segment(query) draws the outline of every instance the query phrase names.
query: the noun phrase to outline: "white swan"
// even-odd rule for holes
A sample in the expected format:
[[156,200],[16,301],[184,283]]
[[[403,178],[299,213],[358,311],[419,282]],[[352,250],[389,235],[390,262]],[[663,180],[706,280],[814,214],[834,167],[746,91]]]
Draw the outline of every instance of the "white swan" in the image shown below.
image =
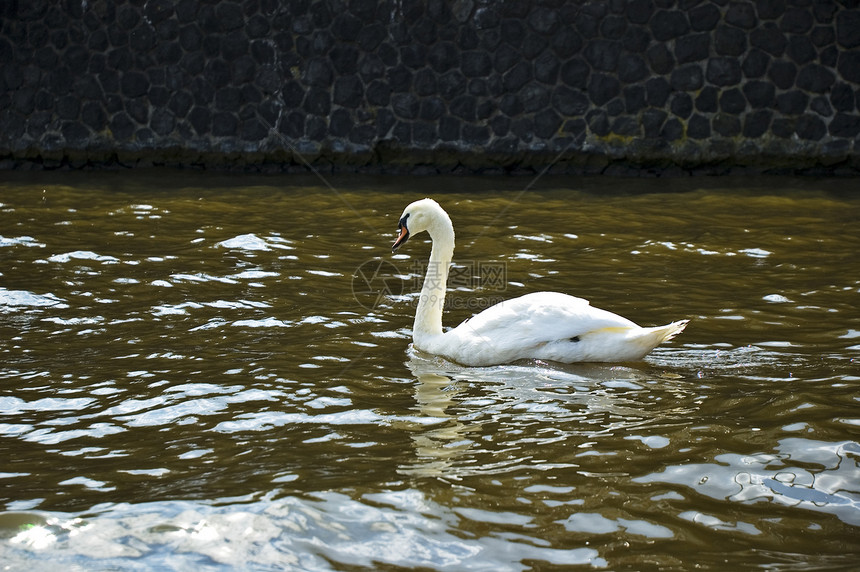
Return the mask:
[[436,201],[428,198],[411,203],[403,212],[398,225],[399,236],[391,248],[393,253],[413,235],[427,230],[432,240],[432,250],[413,324],[413,346],[417,349],[444,357],[464,365],[473,366],[496,365],[529,358],[550,360],[568,363],[589,361],[608,362],[638,361],[659,344],[682,332],[689,320],[677,321],[664,326],[644,328],[621,316],[591,306],[587,300],[556,292],[537,292],[510,299],[490,307],[447,332],[442,330],[442,318],[448,273],[453,254],[455,236],[452,223],[448,215]]

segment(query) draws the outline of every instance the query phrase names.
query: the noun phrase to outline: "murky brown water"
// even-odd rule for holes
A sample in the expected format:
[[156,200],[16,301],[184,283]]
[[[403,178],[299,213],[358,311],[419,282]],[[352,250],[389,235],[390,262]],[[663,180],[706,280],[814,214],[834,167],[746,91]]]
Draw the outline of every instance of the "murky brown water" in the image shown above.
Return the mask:
[[[316,179],[218,177],[191,173],[0,174],[0,510],[0,568],[19,570],[61,564],[84,570],[315,570],[396,569],[479,570],[568,569],[573,565],[620,570],[852,569],[860,563],[860,308],[860,182],[855,180],[725,179],[660,180],[542,179],[524,194],[528,179],[330,179],[331,188]],[[567,291],[647,325],[692,317],[688,330],[638,364],[606,365],[531,363],[468,369],[407,350],[416,292],[429,247],[419,236],[392,258],[389,251],[400,212],[412,199],[433,195],[452,215],[458,239],[446,324],[453,325],[497,299],[540,290]]]

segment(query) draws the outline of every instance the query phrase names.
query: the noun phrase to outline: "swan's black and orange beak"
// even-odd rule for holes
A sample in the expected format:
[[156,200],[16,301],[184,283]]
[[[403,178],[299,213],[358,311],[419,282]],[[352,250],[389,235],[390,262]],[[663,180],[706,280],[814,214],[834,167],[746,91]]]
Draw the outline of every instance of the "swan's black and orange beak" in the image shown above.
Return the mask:
[[392,246],[392,254],[404,243],[408,240],[409,236],[409,231],[407,227],[406,222],[408,215],[406,215],[399,221],[398,225],[398,229],[399,235],[395,242]]

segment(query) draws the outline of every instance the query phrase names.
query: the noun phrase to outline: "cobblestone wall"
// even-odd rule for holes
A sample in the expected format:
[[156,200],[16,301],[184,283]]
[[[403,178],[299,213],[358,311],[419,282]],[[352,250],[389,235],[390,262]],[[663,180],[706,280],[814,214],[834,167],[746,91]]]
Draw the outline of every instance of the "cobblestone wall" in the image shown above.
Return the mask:
[[513,172],[552,166],[555,171],[637,173],[670,169],[717,173],[736,166],[762,170],[856,173],[860,170],[860,11],[857,0],[758,0],[754,1],[646,0],[575,1],[461,0],[208,1],[204,0],[3,0],[0,4],[0,168],[167,164],[276,170],[305,169],[428,172]]

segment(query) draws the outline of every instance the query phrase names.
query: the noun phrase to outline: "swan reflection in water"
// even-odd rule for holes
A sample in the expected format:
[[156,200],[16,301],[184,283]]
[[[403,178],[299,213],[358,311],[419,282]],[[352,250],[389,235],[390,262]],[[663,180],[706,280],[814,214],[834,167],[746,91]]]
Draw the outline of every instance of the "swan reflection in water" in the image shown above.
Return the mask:
[[[410,427],[416,458],[399,466],[400,474],[456,480],[468,475],[504,473],[517,464],[558,464],[551,461],[538,461],[536,455],[541,446],[562,440],[572,455],[599,436],[616,435],[623,439],[648,425],[651,434],[660,425],[676,425],[677,419],[688,417],[696,406],[690,399],[680,399],[687,389],[675,387],[676,376],[641,363],[638,367],[601,364],[561,364],[530,360],[504,366],[482,367],[465,367],[410,347],[406,365],[415,378],[415,401],[420,417],[438,421],[432,424],[418,423]],[[656,411],[652,406],[655,392],[667,393],[665,400],[674,404]],[[529,427],[535,424],[550,428],[537,435]],[[488,422],[494,426],[492,436],[481,428]],[[508,452],[502,458],[497,452],[502,449]]]

